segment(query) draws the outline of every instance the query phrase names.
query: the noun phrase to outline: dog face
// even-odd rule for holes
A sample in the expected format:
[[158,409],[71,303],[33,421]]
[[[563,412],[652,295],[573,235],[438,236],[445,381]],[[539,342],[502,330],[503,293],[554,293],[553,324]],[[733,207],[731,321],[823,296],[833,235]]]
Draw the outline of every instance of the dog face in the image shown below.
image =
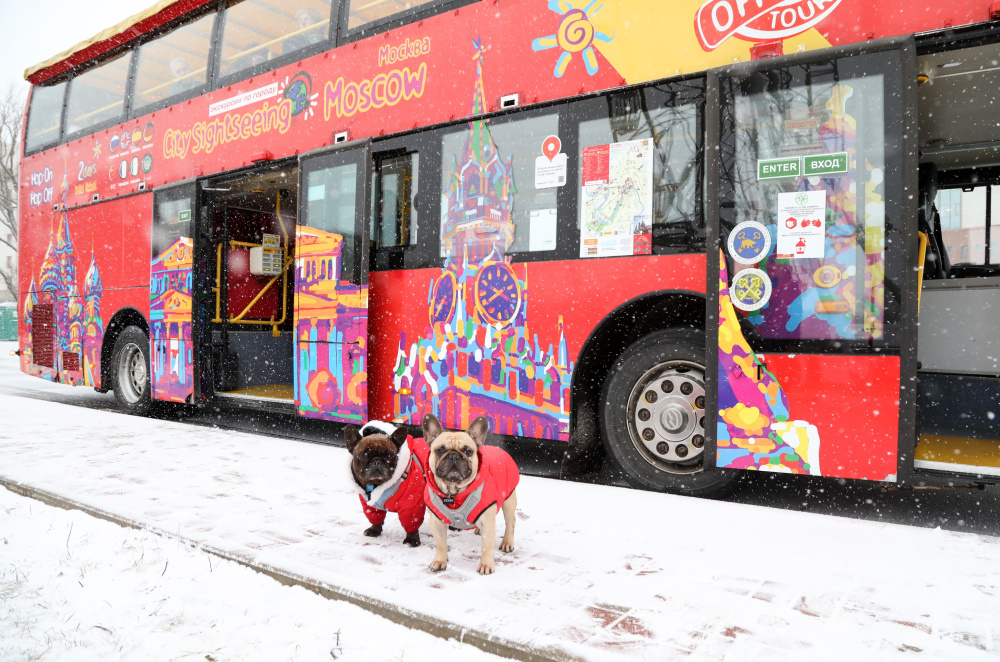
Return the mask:
[[348,451],[352,454],[352,471],[358,483],[365,486],[370,485],[376,487],[391,479],[396,469],[399,450],[407,438],[406,428],[399,428],[390,436],[380,433],[370,434],[361,438],[360,431],[356,426],[349,424],[343,428]]
[[429,468],[439,488],[447,495],[458,494],[474,480],[478,472],[479,459],[477,450],[485,441],[489,426],[486,417],[477,417],[465,432],[444,431],[437,417],[429,413],[423,420],[422,425],[424,437],[430,448]]

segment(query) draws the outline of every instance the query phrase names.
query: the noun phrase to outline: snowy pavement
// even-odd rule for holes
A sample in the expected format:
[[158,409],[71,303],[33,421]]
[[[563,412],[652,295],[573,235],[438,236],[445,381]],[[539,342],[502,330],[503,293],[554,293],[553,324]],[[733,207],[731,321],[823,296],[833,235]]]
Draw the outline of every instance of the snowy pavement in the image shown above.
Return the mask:
[[83,661],[236,660],[346,660],[426,662],[455,659],[483,662],[501,659],[468,646],[398,625],[345,602],[327,600],[299,586],[285,586],[250,569],[148,531],[130,530],[76,511],[57,509],[0,488],[0,659],[9,662],[33,660]]
[[[929,659],[993,659],[1000,651],[1000,540],[987,536],[910,527],[529,477],[521,479],[515,552],[497,555],[497,574],[483,578],[476,574],[479,538],[451,532],[451,566],[439,575],[427,571],[434,547],[425,522],[420,549],[403,547],[400,525],[391,517],[380,539],[364,538],[365,520],[344,469],[349,457],[344,449],[149,419],[0,394],[0,478],[41,489],[269,567],[275,568],[537,650],[548,656],[601,660],[729,659],[736,660],[883,658],[922,652]],[[37,388],[38,381],[5,371],[6,379]]]

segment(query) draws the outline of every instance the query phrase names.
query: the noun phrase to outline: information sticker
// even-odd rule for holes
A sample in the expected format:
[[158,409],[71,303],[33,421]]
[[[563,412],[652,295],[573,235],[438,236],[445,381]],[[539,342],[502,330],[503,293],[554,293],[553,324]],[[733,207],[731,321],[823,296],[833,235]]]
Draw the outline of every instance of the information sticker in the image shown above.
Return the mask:
[[771,295],[772,287],[769,276],[762,270],[754,268],[749,268],[738,272],[734,277],[730,290],[731,301],[736,308],[746,311],[755,311],[767,304]]
[[728,243],[729,254],[734,260],[742,264],[755,264],[761,261],[767,255],[771,245],[771,236],[763,224],[753,221],[746,221],[737,225],[730,233]]
[[535,161],[535,188],[540,189],[565,186],[566,185],[568,156],[561,152],[561,142],[558,136],[551,135],[544,140],[542,146],[542,156],[537,157]]
[[776,254],[779,259],[797,258],[812,259],[821,259],[825,256],[826,210],[826,190],[798,192],[778,193]]

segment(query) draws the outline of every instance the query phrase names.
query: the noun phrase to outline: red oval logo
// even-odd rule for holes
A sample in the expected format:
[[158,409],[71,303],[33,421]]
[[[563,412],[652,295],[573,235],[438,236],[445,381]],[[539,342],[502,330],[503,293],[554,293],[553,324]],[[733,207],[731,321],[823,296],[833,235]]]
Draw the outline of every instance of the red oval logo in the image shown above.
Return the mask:
[[702,48],[711,52],[732,36],[748,41],[757,42],[786,39],[801,33],[815,26],[827,17],[841,4],[842,0],[708,0],[697,11],[694,22],[696,35]]

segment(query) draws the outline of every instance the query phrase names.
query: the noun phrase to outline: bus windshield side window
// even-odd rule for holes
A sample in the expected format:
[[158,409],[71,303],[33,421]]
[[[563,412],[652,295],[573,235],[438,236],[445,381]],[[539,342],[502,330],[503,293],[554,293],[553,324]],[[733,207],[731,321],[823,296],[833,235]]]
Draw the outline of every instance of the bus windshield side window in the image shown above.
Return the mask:
[[110,120],[120,119],[123,114],[125,95],[131,52],[119,56],[72,78],[69,94],[66,134],[70,135]]
[[62,109],[67,83],[64,81],[56,85],[48,86],[37,86],[33,89],[26,136],[26,150],[30,151],[40,146],[52,143],[59,139]]
[[347,26],[349,32],[374,22],[378,22],[403,12],[425,5],[430,4],[436,0],[413,0],[404,3],[397,0],[350,0]]
[[[598,101],[604,106],[598,109],[596,101],[589,102],[579,126],[579,160],[583,162],[585,149],[652,138],[653,143],[652,212],[650,216],[652,247],[679,248],[688,247],[705,233],[701,213],[701,165],[703,157],[702,114],[704,103],[704,81],[699,79],[613,94]],[[578,186],[583,186],[584,171],[581,167]]]
[[415,203],[418,189],[419,154],[415,153],[381,158],[379,162],[379,188],[373,216],[373,231],[372,236],[378,248],[389,247],[404,247],[417,245],[418,215]]
[[225,22],[220,75],[224,76],[266,67],[267,61],[326,42],[330,31],[331,0],[300,0],[293,2],[282,0],[243,0],[228,7],[225,12]]
[[135,90],[135,108],[140,109],[164,100],[203,88],[207,80],[207,68],[213,22],[216,13],[211,13],[142,45],[139,50]]
[[558,193],[563,184],[553,181],[536,188],[536,164],[547,138],[559,135],[559,114],[551,111],[546,114],[505,121],[501,118],[464,124],[442,135],[442,203],[440,257],[462,260],[467,250],[469,263],[479,262],[494,251],[495,259],[506,254],[557,250]]

